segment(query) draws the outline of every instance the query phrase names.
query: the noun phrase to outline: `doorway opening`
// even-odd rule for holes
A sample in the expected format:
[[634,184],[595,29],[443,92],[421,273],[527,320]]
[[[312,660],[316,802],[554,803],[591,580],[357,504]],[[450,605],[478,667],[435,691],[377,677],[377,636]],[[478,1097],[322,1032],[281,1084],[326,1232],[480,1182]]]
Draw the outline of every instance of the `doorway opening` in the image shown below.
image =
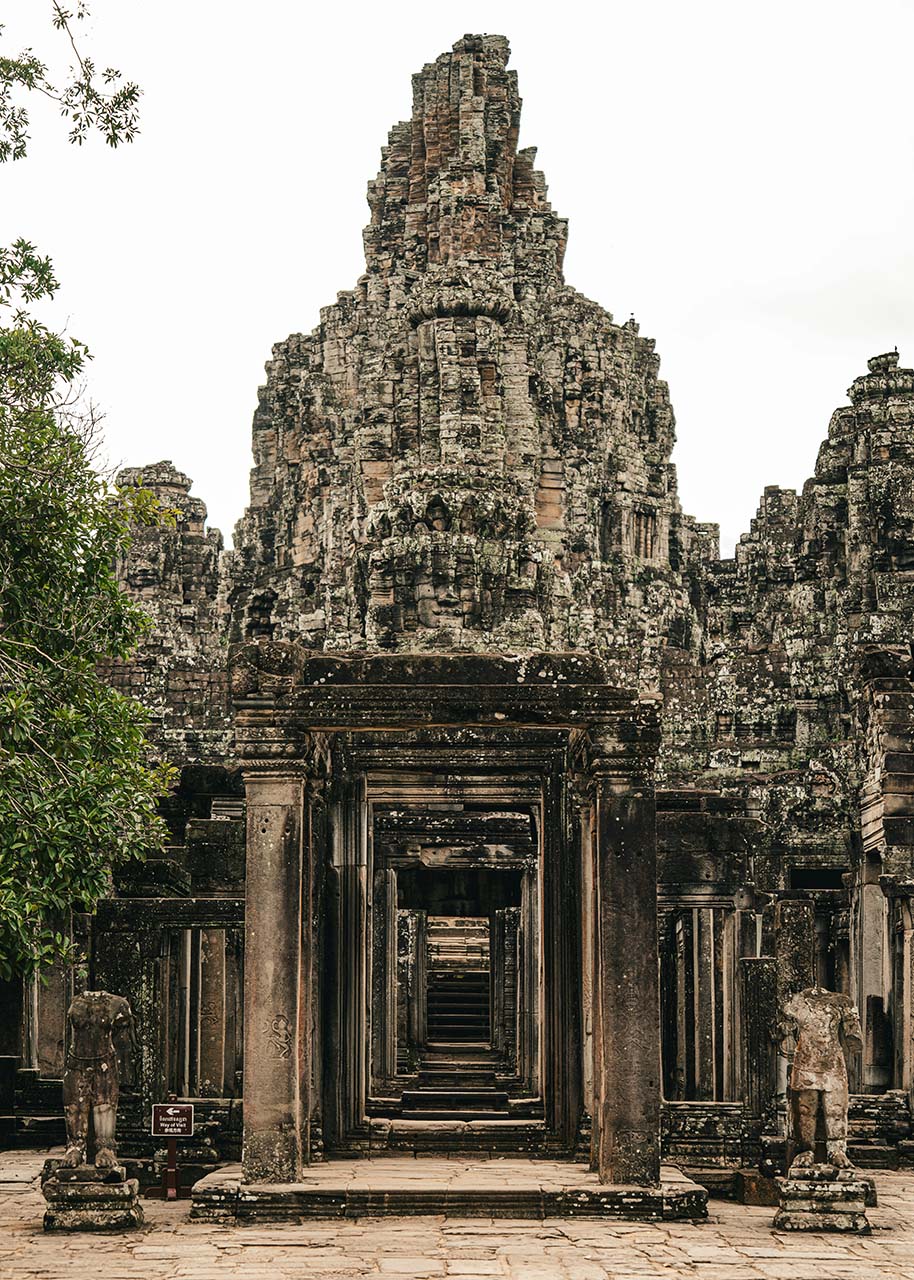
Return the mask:
[[491,1053],[491,1010],[490,949],[489,922],[487,918],[434,916],[427,919],[426,1002],[427,1051]]
[[408,1120],[494,1120],[542,1118],[543,1106],[538,1080],[537,1046],[541,982],[539,909],[540,867],[537,810],[532,806],[504,808],[451,800],[406,806],[376,804],[372,820],[371,1009],[370,1115]]

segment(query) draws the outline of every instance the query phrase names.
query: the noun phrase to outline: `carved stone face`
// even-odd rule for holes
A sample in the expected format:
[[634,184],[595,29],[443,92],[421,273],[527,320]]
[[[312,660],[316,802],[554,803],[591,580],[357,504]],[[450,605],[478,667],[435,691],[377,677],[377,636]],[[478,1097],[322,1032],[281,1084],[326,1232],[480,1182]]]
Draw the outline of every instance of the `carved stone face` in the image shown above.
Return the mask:
[[154,590],[161,583],[161,577],[155,566],[148,559],[133,562],[127,574],[127,581],[131,588],[137,591],[142,592]]
[[129,586],[138,593],[148,595],[155,592],[179,589],[179,585],[172,580],[175,576],[173,567],[180,562],[178,538],[174,532],[158,530],[136,534],[128,554],[125,577]]

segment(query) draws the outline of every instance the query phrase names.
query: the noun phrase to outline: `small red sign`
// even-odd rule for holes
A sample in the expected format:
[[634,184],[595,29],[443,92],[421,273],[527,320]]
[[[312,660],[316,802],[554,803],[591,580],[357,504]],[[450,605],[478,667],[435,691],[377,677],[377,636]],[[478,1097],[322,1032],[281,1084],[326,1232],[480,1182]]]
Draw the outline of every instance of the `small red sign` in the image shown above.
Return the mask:
[[155,1137],[175,1138],[182,1137],[192,1137],[194,1130],[194,1108],[192,1104],[165,1103],[153,1105],[152,1114],[151,1135]]

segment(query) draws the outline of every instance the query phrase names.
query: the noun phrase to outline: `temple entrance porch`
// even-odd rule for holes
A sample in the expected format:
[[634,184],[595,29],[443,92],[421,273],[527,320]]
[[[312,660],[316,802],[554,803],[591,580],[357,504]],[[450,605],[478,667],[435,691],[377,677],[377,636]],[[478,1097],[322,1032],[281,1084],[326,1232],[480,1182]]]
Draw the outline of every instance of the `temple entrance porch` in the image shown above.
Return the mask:
[[662,1196],[659,1178],[660,1065],[653,764],[657,738],[655,706],[605,684],[599,663],[574,654],[523,659],[421,656],[351,659],[311,655],[290,645],[245,645],[235,657],[236,734],[247,794],[243,1194],[258,1195],[260,1185],[296,1184],[309,1166],[332,1156],[472,1152],[588,1160],[599,1182],[642,1187],[647,1198]]

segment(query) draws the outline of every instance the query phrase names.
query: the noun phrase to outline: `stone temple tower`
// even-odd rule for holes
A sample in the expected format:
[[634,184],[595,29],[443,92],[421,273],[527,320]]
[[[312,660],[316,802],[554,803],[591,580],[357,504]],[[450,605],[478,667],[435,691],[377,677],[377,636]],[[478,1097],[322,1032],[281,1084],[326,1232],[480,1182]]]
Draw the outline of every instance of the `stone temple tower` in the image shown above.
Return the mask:
[[679,570],[695,552],[695,525],[680,513],[672,465],[673,416],[652,343],[567,286],[561,271],[568,227],[550,206],[533,149],[517,150],[521,102],[504,37],[468,35],[414,78],[413,118],[391,130],[378,177],[369,186],[371,221],[364,234],[367,270],[354,289],[323,310],[320,329],[275,346],[255,420],[251,506],[237,530],[235,638],[269,636],[336,651],[511,651],[600,649],[627,680],[639,680],[644,638],[683,609]]

